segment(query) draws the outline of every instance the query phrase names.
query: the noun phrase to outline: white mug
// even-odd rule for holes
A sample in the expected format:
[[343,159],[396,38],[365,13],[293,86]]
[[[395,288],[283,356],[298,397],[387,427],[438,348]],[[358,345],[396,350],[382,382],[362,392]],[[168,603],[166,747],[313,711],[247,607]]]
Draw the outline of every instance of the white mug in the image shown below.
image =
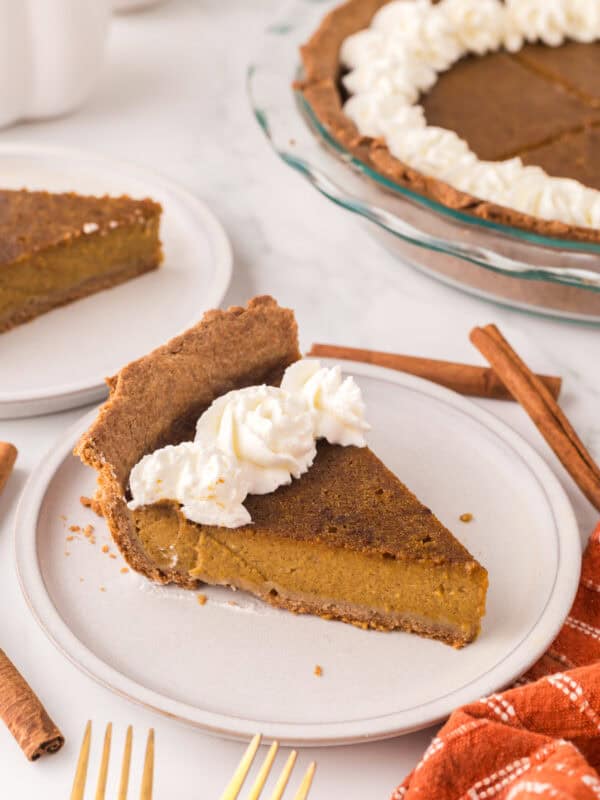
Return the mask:
[[79,106],[89,95],[100,73],[103,62],[111,5],[110,0],[16,0],[0,0],[0,127],[25,119],[36,119],[63,114]]

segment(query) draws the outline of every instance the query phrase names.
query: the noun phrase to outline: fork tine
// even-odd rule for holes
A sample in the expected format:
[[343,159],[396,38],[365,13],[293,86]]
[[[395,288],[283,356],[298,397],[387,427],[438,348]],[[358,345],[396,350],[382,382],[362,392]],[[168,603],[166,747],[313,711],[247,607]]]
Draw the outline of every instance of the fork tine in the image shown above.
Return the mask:
[[131,761],[132,739],[132,728],[130,725],[127,730],[123,756],[120,780],[118,798],[117,800],[127,800],[130,766]]
[[311,787],[316,768],[316,763],[312,762],[307,769],[305,774],[294,798],[294,800],[306,800]]
[[279,747],[278,741],[274,741],[270,748],[249,794],[247,800],[259,800],[264,785],[269,775]]
[[261,734],[256,734],[250,743],[235,772],[231,780],[221,796],[220,800],[235,800],[238,796],[248,772],[252,764],[261,741]]
[[112,723],[108,723],[105,733],[102,756],[98,778],[95,800],[104,800],[105,796],[109,761],[111,744]]
[[140,800],[152,800],[153,788],[154,756],[154,729],[151,728],[148,733],[145,755],[144,767],[143,772],[140,796]]
[[271,800],[281,800],[284,793],[297,757],[297,751],[292,751],[279,777],[273,792],[271,796]]
[[71,800],[83,800],[84,796],[90,750],[91,734],[91,721],[87,721],[79,756],[71,794]]

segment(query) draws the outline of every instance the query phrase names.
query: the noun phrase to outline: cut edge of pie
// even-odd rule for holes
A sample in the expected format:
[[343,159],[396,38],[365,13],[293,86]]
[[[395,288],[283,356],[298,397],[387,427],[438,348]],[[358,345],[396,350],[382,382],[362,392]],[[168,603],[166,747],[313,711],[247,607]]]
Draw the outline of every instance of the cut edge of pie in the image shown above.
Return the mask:
[[437,178],[425,175],[392,155],[384,140],[362,135],[354,123],[343,111],[343,100],[339,87],[341,69],[340,50],[345,38],[368,27],[377,11],[392,0],[349,0],[329,12],[309,40],[300,49],[305,77],[294,85],[301,92],[317,119],[334,139],[360,161],[385,178],[456,211],[462,211],[493,223],[526,230],[545,237],[600,243],[600,230],[537,217],[488,201],[483,200],[460,190]]
[[199,581],[242,589],[286,610],[346,621],[364,628],[411,631],[461,647],[476,638],[485,609],[487,572],[429,510],[385,466],[369,448],[343,447],[320,442],[315,462],[305,475],[270,494],[246,497],[253,524],[235,529],[194,524],[185,518],[177,503],[167,501],[131,510],[127,506],[129,472],[142,456],[161,446],[193,438],[196,419],[215,398],[232,389],[260,383],[278,383],[286,367],[300,357],[294,313],[279,307],[271,297],[258,297],[246,307],[209,312],[199,324],[161,348],[124,368],[109,384],[111,392],[96,421],[76,446],[76,455],[98,471],[98,501],[118,547],[132,568],[154,581],[195,588]]

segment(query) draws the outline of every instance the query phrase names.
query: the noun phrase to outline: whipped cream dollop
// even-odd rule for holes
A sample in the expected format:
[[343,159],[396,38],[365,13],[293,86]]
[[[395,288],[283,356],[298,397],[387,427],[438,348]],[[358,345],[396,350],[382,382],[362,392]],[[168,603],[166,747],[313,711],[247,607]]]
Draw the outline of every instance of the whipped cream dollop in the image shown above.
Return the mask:
[[143,457],[133,468],[130,475],[130,488],[132,500],[128,505],[131,509],[165,500],[174,500],[181,504],[183,514],[192,521],[203,524],[235,528],[251,523],[250,514],[242,504],[249,491],[240,467],[234,458],[215,447],[204,448],[192,442],[185,442],[175,446],[167,446]]
[[370,428],[365,419],[365,408],[360,389],[352,377],[343,380],[340,367],[324,368],[317,360],[300,360],[286,369],[280,387],[261,385],[232,391],[216,399],[198,419],[194,441],[161,448],[145,456],[135,465],[130,474],[131,509],[165,500],[180,502],[182,514],[195,523],[233,528],[251,523],[251,516],[243,504],[247,494],[266,494],[302,475],[310,468],[316,455],[316,441],[323,437],[332,444],[365,446],[364,433]]
[[[532,0],[506,0],[507,15],[510,21],[509,43],[511,37],[516,35],[529,42],[540,41],[549,46],[560,46],[567,38],[582,42],[593,42],[600,34],[600,23],[599,4],[594,0]],[[511,43],[516,44],[517,39]]]
[[452,35],[458,40],[461,52],[470,52],[479,55],[498,50],[504,44],[511,21],[507,19],[504,6],[494,0],[446,0],[443,15],[447,20],[452,31]]
[[439,73],[446,70],[467,53],[483,54],[504,48],[514,53],[526,42],[542,42],[552,47],[568,39],[586,43],[600,39],[600,0],[441,0],[437,5],[428,0],[392,0],[375,13],[370,27],[347,38],[341,47],[341,60],[350,70],[343,81],[350,95],[343,110],[355,123],[362,135],[384,138],[391,153],[409,166],[483,200],[514,208],[522,213],[584,227],[600,227],[600,192],[574,180],[550,176],[542,168],[524,165],[520,158],[494,162],[481,160],[455,132],[427,124],[423,109],[418,103],[419,96],[433,87]]
[[279,388],[263,385],[232,391],[216,399],[198,420],[195,441],[205,446],[215,445],[238,462],[248,486],[248,492],[254,494],[268,493],[302,475],[311,466],[316,454],[316,449],[311,414],[303,400]]
[[327,368],[322,366],[320,361],[313,359],[303,359],[288,367],[282,380],[281,388],[303,399],[310,410],[313,423],[313,434],[316,439],[324,438],[332,444],[362,447],[366,446],[365,434],[370,428],[365,419],[365,406],[360,389],[351,375],[343,379],[340,367]]

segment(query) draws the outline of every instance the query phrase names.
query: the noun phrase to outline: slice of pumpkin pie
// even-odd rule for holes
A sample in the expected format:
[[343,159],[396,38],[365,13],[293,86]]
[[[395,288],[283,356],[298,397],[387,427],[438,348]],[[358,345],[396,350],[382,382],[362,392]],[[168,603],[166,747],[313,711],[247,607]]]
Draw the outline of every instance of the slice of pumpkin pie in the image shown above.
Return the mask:
[[117,545],[130,565],[153,581],[195,588],[199,581],[230,586],[250,592],[272,605],[374,629],[411,631],[461,647],[476,638],[485,609],[487,572],[429,510],[385,466],[365,444],[366,423],[360,389],[352,379],[300,357],[293,314],[268,297],[258,297],[246,307],[208,313],[198,325],[147,356],[125,367],[109,384],[111,393],[94,423],[78,444],[76,453],[98,472],[98,499]]
[[49,310],[118,284],[158,267],[162,259],[159,229],[161,206],[150,199],[136,200],[127,196],[115,197],[82,196],[78,194],[20,190],[0,190],[0,333],[36,317]]

